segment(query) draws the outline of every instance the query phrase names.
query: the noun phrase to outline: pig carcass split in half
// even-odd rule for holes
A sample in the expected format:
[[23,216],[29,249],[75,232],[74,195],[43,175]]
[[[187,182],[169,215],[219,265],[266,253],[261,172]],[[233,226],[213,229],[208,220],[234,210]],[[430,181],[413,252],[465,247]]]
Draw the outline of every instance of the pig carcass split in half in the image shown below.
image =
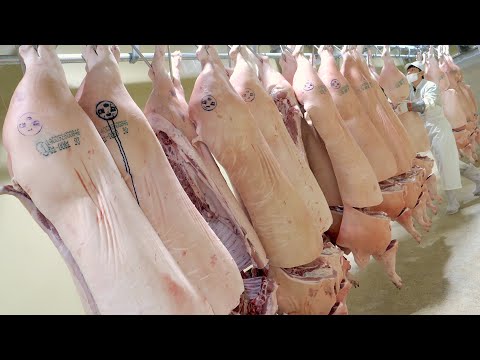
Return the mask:
[[[334,268],[326,268],[317,260],[323,252],[323,238],[318,228],[329,228],[328,218],[329,212],[322,216],[320,226],[318,218],[314,217],[302,194],[294,187],[270,148],[257,123],[248,106],[244,97],[240,96],[230,82],[235,75],[236,67],[229,80],[213,46],[200,46],[197,52],[197,58],[201,61],[202,70],[196,81],[189,103],[189,113],[196,126],[198,138],[194,139],[194,143],[200,141],[206,144],[213,155],[224,168],[243,201],[262,244],[270,263],[269,275],[279,284],[277,293],[279,313],[324,313],[324,309],[332,310],[336,301],[335,288],[331,296],[322,289],[333,287],[336,278]],[[314,263],[311,269],[326,269],[311,277],[296,278],[290,273],[295,268]],[[297,298],[297,306],[293,309],[282,299]],[[306,294],[316,300],[304,308]],[[250,99],[255,95],[248,93],[245,98]],[[280,126],[285,127],[280,116]]]
[[[53,46],[40,45],[36,48],[24,45],[20,47],[20,53],[26,65],[26,71],[12,97],[3,129],[3,139],[8,155],[9,171],[17,184],[16,188],[4,187],[2,191],[17,195],[41,227],[45,230],[59,250],[71,272],[87,313],[102,314],[214,314],[213,310],[205,296],[184,273],[138,205],[102,138],[89,118],[75,100],[69,89],[63,69]],[[109,103],[103,114],[107,120],[115,114],[115,109]],[[98,47],[98,56],[108,54],[109,50]],[[229,285],[238,287],[238,280]],[[131,158],[131,162],[144,160]]]
[[[231,254],[244,278],[246,292],[242,296],[242,311],[265,311],[269,313],[276,312],[274,308],[263,306],[243,304],[248,297],[247,303],[255,303],[266,296],[268,300],[260,302],[267,304],[277,304],[273,301],[275,285],[266,286],[269,281],[266,276],[268,260],[262,245],[246,214],[228,186],[214,158],[204,143],[198,142],[192,146],[192,140],[197,136],[195,127],[189,116],[188,105],[180,79],[180,53],[173,53],[173,75],[169,76],[165,67],[165,45],[157,45],[149,75],[153,83],[153,88],[145,107],[144,112],[165,153],[174,172],[191,201]],[[258,290],[258,300],[253,294],[253,289]],[[251,287],[252,283],[264,285],[257,287]],[[253,266],[254,270],[247,270]]]
[[[378,80],[378,85],[382,87],[385,93],[395,107],[402,102],[407,101],[410,93],[410,88],[406,76],[396,67],[394,60],[390,55],[389,46],[385,45],[383,50],[382,57],[384,64]],[[430,151],[430,143],[426,129],[423,121],[420,117],[418,113],[409,111],[397,116],[408,133],[409,138],[416,154],[417,153]]]
[[[336,237],[336,244],[353,252],[355,260],[359,265],[364,267],[372,254],[389,267],[387,273],[396,286],[401,286],[401,280],[395,273],[394,268],[396,248],[396,241],[391,242],[389,219],[384,213],[373,213],[360,209],[381,204],[382,196],[376,175],[366,157],[354,139],[344,122],[328,90],[309,61],[300,53],[300,47],[297,46],[292,56],[285,54],[286,62],[296,62],[296,71],[293,78],[293,88],[299,103],[305,108],[305,118],[311,121],[325,145],[337,178],[338,186],[344,205],[341,209],[341,222],[336,220],[340,217],[334,214],[334,226],[340,223],[339,230],[331,229]],[[328,56],[321,63],[327,66],[332,66]],[[362,236],[357,236],[358,230],[362,231]],[[333,66],[337,68],[332,55]],[[370,231],[376,229],[375,233]]]

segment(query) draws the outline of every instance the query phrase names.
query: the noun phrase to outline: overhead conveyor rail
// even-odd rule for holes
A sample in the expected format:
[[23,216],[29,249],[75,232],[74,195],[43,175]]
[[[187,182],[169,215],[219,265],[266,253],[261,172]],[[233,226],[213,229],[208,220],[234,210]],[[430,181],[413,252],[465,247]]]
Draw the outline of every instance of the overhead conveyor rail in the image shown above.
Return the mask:
[[[428,51],[428,45],[420,45],[416,46],[408,45],[394,45],[389,47],[391,50],[390,55],[395,58],[414,59],[419,51]],[[152,61],[155,53],[140,53],[136,50],[140,48],[140,45],[132,45],[132,52],[125,52],[120,54],[120,62],[136,63],[140,58],[145,61]],[[85,61],[81,54],[58,54],[61,63],[84,63]],[[261,45],[253,45],[252,50],[270,58],[277,59],[282,56],[281,48],[287,47],[281,45],[277,46],[272,46],[279,52],[261,52]],[[0,65],[22,64],[20,58],[16,55],[0,55]],[[375,49],[372,53],[372,57],[381,57],[381,50],[383,49],[383,45],[365,45],[364,53],[366,57],[366,51],[368,48]],[[197,60],[195,52],[182,52],[182,60]],[[221,59],[229,59],[229,54],[226,52],[220,52],[219,55]],[[337,50],[336,57],[340,57],[340,53],[339,49],[343,46],[334,45]],[[310,51],[303,54],[308,57],[312,56]],[[409,53],[401,53],[407,51]]]

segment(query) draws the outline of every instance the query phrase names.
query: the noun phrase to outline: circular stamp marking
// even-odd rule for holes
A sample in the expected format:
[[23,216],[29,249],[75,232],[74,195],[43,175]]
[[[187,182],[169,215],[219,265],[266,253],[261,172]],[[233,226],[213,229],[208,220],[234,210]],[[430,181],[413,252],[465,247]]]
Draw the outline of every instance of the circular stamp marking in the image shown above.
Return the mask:
[[211,111],[216,108],[217,104],[217,102],[215,98],[211,95],[205,95],[201,100],[201,104],[202,108],[206,111]]
[[106,121],[115,119],[116,118],[118,114],[118,110],[116,106],[113,102],[106,100],[99,102],[96,106],[96,112],[97,116]]
[[314,88],[314,84],[310,81],[307,81],[304,86],[304,88],[303,86],[304,91],[310,91]]
[[250,102],[254,100],[255,98],[255,94],[251,89],[248,88],[242,93],[242,97],[245,102]]
[[330,84],[332,88],[333,87],[335,89],[339,89],[341,87],[341,83],[336,79],[332,79],[334,80],[331,80]]
[[41,131],[43,127],[42,123],[31,114],[26,113],[17,122],[17,128],[20,133],[21,134],[25,136],[33,136],[37,134]]

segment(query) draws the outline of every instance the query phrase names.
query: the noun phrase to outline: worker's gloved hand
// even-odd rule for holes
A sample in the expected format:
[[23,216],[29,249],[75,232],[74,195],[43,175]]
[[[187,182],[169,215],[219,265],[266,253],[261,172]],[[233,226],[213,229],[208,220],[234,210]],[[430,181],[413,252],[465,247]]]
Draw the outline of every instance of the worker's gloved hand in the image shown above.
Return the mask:
[[406,102],[401,102],[403,103],[399,103],[394,109],[395,113],[398,115],[400,115],[407,112],[408,111],[408,106]]
[[423,100],[419,100],[415,102],[408,102],[407,105],[408,111],[410,111],[422,113],[425,111],[425,104]]

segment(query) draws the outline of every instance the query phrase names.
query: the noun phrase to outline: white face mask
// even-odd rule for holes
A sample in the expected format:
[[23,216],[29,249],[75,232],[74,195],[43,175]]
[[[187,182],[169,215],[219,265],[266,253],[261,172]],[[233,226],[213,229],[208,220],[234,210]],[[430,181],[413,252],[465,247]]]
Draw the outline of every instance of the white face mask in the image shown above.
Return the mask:
[[407,75],[407,81],[411,84],[416,81],[418,80],[418,73],[412,73]]

